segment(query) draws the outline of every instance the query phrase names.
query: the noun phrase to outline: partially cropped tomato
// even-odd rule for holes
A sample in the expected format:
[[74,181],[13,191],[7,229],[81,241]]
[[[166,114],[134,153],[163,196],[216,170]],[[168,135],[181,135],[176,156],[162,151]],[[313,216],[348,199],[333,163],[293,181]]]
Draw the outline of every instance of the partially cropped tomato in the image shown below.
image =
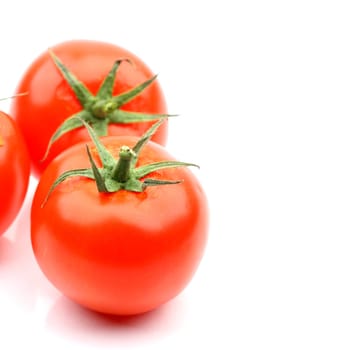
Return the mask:
[[[31,235],[33,250],[40,267],[49,280],[64,294],[81,305],[100,312],[112,314],[138,314],[155,308],[176,296],[186,286],[193,276],[202,257],[206,243],[208,226],[208,209],[205,193],[193,173],[185,167],[172,168],[177,165],[163,147],[153,142],[146,144],[139,154],[135,169],[128,169],[128,159],[138,152],[138,147],[131,149],[138,139],[134,137],[107,137],[101,141],[117,161],[116,165],[105,153],[103,169],[95,146],[90,144],[88,153],[85,144],[76,145],[62,153],[47,167],[40,180],[33,200],[31,216]],[[95,172],[90,169],[89,153],[96,164]],[[97,189],[96,168],[102,177]],[[190,164],[178,162],[180,166]]]
[[[22,131],[30,154],[34,175],[38,177],[54,157],[65,149],[76,143],[88,139],[87,131],[76,124],[74,130],[70,130],[72,124],[68,123],[66,131],[52,145],[50,151],[43,162],[45,154],[52,136],[67,119],[77,114],[95,127],[100,136],[115,135],[140,135],[154,123],[152,115],[163,115],[167,113],[166,102],[160,85],[144,62],[134,54],[113,44],[95,41],[66,41],[55,46],[42,54],[32,62],[23,76],[17,88],[18,92],[28,92],[27,96],[12,101],[11,113]],[[166,141],[167,127],[165,122],[154,136],[153,141],[164,145]],[[137,113],[145,113],[141,117]],[[135,114],[123,112],[137,112]],[[131,90],[134,94],[128,95]],[[105,84],[101,90],[104,80]]]
[[28,154],[25,145],[24,141],[14,121],[4,112],[0,112],[0,198],[0,234],[4,233],[16,217],[22,205],[27,191],[29,179],[30,165]]

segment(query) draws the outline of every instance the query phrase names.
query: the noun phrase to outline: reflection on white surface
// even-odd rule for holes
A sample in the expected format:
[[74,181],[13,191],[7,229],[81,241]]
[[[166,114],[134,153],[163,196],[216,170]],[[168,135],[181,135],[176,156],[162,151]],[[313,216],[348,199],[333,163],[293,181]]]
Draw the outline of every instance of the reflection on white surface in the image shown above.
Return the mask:
[[115,348],[116,345],[121,346],[127,346],[136,345],[142,343],[146,345],[161,341],[172,334],[183,324],[184,311],[180,297],[158,309],[142,315],[121,317],[104,315],[92,312],[79,306],[74,304],[64,297],[59,297],[52,306],[47,315],[45,329],[48,333],[52,333],[56,337],[63,337],[77,344],[84,343],[94,347],[103,346],[103,349]]
[[[27,197],[23,207],[17,219],[7,232],[0,239],[0,279],[1,283],[0,294],[0,327],[5,331],[4,336],[11,340],[13,349],[29,340],[30,344],[38,343],[42,345],[49,344],[59,348],[71,344],[76,349],[95,349],[103,347],[103,349],[112,349],[137,346],[137,344],[149,345],[161,342],[175,334],[184,327],[186,310],[182,295],[153,311],[137,316],[122,317],[99,314],[81,307],[60,294],[46,279],[39,268],[35,260],[30,243],[30,203],[37,182],[32,179]],[[27,329],[20,337],[15,337],[16,329]]]
[[29,192],[25,202],[16,220],[0,240],[0,279],[4,281],[0,293],[7,296],[17,307],[26,312],[31,312],[35,309],[35,304],[38,294],[38,270],[31,250],[30,239],[30,222],[29,218],[31,193],[35,183],[31,183]]

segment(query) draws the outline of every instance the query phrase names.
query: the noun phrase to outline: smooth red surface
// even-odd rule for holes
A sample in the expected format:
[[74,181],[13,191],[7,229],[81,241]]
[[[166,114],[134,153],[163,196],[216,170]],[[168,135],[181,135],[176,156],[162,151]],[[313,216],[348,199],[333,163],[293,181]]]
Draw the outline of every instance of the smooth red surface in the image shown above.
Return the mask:
[[[65,119],[81,110],[82,108],[74,93],[53,62],[47,50],[32,62],[24,74],[17,88],[17,93],[28,91],[28,95],[13,100],[11,107],[11,113],[17,122],[23,134],[29,150],[34,175],[38,177],[54,157],[70,146],[81,141],[90,139],[84,128],[70,132],[59,139],[53,146],[47,159],[42,162],[49,141],[52,135]],[[127,50],[112,44],[94,41],[66,41],[50,48],[76,77],[84,83],[95,96],[102,82],[116,60],[122,58],[130,58],[133,64],[122,63],[117,73],[114,95],[131,89],[150,78],[154,75],[144,62]],[[157,79],[136,98],[121,108],[125,110],[149,113],[167,113],[165,98]],[[121,124],[109,125],[109,135],[142,135],[150,126],[153,122]],[[153,137],[153,141],[164,145],[167,137],[167,123],[164,123]]]
[[[66,180],[55,189],[44,206],[42,204],[54,180],[67,169],[90,167],[84,144],[75,146],[58,156],[48,167],[41,178],[33,200],[31,216],[31,238],[35,256],[42,270],[49,280],[64,294],[80,304],[97,311],[114,314],[135,314],[145,312],[155,308],[176,296],[188,284],[196,270],[203,254],[207,238],[208,222],[208,210],[206,197],[200,185],[191,171],[185,168],[169,169],[155,172],[149,177],[169,179],[183,179],[183,184],[149,187],[142,193],[128,192],[124,190],[109,194],[98,194],[95,181],[79,177]],[[172,159],[163,147],[151,142],[144,147],[139,160],[139,164]],[[104,143],[116,155],[121,145],[133,146],[138,138],[124,137],[110,137],[104,139]],[[96,152],[91,145],[95,158]]]
[[0,147],[0,230],[0,234],[4,233],[5,231],[13,221],[17,215],[21,207],[26,194],[29,180],[30,164],[28,154],[22,137],[15,123],[7,114],[0,112],[0,137],[2,141]]

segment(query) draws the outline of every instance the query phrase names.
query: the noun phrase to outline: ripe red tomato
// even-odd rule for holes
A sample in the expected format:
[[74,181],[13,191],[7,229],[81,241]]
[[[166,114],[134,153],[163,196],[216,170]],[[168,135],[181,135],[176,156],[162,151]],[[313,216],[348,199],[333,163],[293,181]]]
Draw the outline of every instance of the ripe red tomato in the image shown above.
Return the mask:
[[[193,173],[188,168],[175,168],[159,170],[144,178],[175,180],[184,180],[178,184],[150,187],[142,192],[134,192],[123,189],[112,193],[99,193],[95,181],[84,177],[76,177],[68,178],[54,189],[46,201],[51,186],[62,173],[70,169],[89,168],[90,164],[84,143],[72,147],[56,157],[46,169],[40,180],[33,200],[31,216],[31,235],[33,250],[40,267],[48,279],[64,294],[81,305],[100,312],[114,314],[138,314],[155,308],[176,296],[188,284],[196,270],[203,254],[207,238],[208,222],[208,210],[206,196]],[[172,159],[163,147],[151,141],[142,149],[137,166]],[[122,145],[133,146],[138,139],[134,137],[108,137],[102,139],[103,143],[116,158]],[[101,164],[96,155],[96,148],[90,145],[92,156],[97,163]]]
[[[17,88],[18,92],[28,92],[27,96],[12,101],[11,114],[17,122],[24,136],[29,151],[34,175],[39,176],[53,158],[63,150],[74,144],[84,140],[89,140],[88,134],[83,127],[67,133],[55,142],[47,158],[42,162],[51,137],[60,125],[69,117],[83,109],[82,105],[56,65],[49,52],[45,52],[32,62],[23,76]],[[122,48],[112,44],[94,41],[69,41],[58,44],[50,49],[60,60],[86,87],[95,97],[104,79],[111,69],[116,60],[127,58],[133,63],[122,62],[116,74],[116,81],[112,90],[113,95],[118,95],[131,89],[151,78],[153,74],[149,68],[137,57],[132,53]],[[166,114],[167,110],[164,96],[159,84],[156,80],[139,95],[129,102],[121,106],[120,110],[156,114]],[[149,122],[108,124],[108,135],[142,135],[154,121]],[[154,136],[152,140],[163,145],[166,141],[167,127],[165,122]]]
[[0,112],[0,192],[1,196],[0,205],[0,234],[4,233],[16,217],[21,207],[27,191],[30,171],[30,163],[26,147],[23,139],[15,123],[7,114]]

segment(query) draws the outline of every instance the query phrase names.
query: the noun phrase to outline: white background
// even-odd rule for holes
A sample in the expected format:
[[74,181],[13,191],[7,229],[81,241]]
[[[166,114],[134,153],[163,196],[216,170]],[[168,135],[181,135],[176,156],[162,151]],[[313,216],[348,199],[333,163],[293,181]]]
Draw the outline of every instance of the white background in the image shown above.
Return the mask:
[[[170,113],[180,114],[179,118],[171,120],[168,148],[178,158],[199,163],[202,169],[196,172],[207,192],[211,211],[210,237],[204,259],[193,281],[179,297],[157,311],[138,317],[106,318],[82,309],[66,299],[46,281],[35,263],[29,241],[29,209],[35,185],[33,180],[24,206],[17,220],[0,240],[0,347],[4,349],[31,348],[44,345],[48,349],[203,349],[205,345],[212,349],[349,349],[350,345],[350,87],[350,5],[348,1],[297,0],[291,1],[83,1],[12,1],[1,7],[0,97],[12,95],[22,73],[36,56],[54,44],[69,39],[94,39],[113,42],[136,53],[156,72],[166,95]],[[2,102],[2,110],[8,111],[9,102]]]

